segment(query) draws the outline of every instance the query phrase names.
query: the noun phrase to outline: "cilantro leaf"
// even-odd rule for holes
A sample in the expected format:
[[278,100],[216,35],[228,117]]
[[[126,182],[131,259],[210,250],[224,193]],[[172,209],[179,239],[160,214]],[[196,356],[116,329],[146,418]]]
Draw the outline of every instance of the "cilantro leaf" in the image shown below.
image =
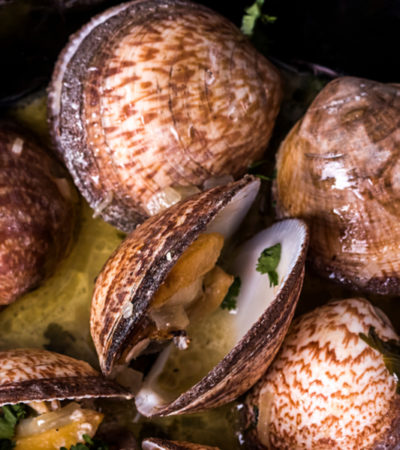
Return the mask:
[[1,407],[2,414],[0,417],[0,439],[10,440],[14,435],[16,426],[18,422],[21,418],[25,417],[26,413],[26,407],[22,404],[18,404],[16,405],[6,405]]
[[264,249],[258,259],[256,270],[262,274],[268,274],[270,286],[274,286],[278,285],[278,273],[275,271],[279,263],[281,255],[281,244],[279,243],[271,247]]
[[262,13],[262,7],[264,3],[264,0],[256,0],[254,4],[249,7],[245,9],[245,14],[242,19],[241,31],[247,36],[253,36],[255,26],[258,19],[259,19],[264,23],[272,23],[276,21],[277,17],[267,15]]
[[240,291],[241,283],[240,277],[236,276],[220,306],[224,309],[232,310],[236,309],[237,299],[238,296]]
[[371,347],[378,351],[383,355],[383,359],[384,363],[390,374],[396,377],[397,381],[397,393],[400,393],[400,343],[394,340],[383,341],[377,334],[374,327],[370,327],[369,330],[368,336],[363,333],[359,334],[360,338],[365,342]]

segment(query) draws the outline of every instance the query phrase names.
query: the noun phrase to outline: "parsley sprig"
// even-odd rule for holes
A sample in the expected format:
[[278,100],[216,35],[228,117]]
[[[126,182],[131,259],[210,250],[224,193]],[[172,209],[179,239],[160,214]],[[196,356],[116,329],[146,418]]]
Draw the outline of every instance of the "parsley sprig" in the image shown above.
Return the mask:
[[266,14],[263,14],[262,9],[263,3],[264,5],[264,0],[256,0],[254,4],[249,7],[245,9],[245,14],[242,19],[241,31],[247,36],[253,36],[255,26],[258,20],[260,20],[264,23],[271,23],[275,22],[277,18],[275,16],[271,16]]
[[270,247],[263,250],[259,258],[257,263],[256,270],[262,274],[268,274],[270,286],[277,286],[279,281],[278,276],[276,269],[279,263],[281,255],[281,245],[282,244],[278,243]]
[[237,298],[239,294],[241,285],[241,281],[240,277],[236,276],[227,293],[224,299],[221,304],[221,308],[225,309],[232,310],[236,309],[237,302]]
[[19,421],[27,415],[27,410],[25,405],[21,404],[14,405],[6,405],[1,407],[0,409],[2,413],[0,416],[0,450],[8,450],[14,448],[15,444],[12,440],[15,434],[15,428]]
[[383,341],[377,334],[374,327],[370,327],[368,335],[361,333],[359,334],[360,338],[373,348],[378,351],[382,354],[385,365],[391,375],[395,376],[397,381],[397,393],[400,393],[400,342],[393,340]]

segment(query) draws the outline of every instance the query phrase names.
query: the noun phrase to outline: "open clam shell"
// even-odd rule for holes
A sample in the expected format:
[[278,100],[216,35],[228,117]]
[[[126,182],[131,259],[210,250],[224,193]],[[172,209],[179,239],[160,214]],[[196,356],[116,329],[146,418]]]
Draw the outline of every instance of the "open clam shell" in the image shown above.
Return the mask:
[[[149,344],[149,326],[153,325],[150,316],[152,298],[184,250],[204,232],[219,232],[227,238],[236,230],[255,197],[260,183],[252,177],[246,177],[241,180],[222,187],[218,187],[194,196],[151,218],[132,232],[111,257],[98,277],[92,302],[91,329],[103,372],[110,375],[118,366],[126,364]],[[138,410],[145,415],[164,415],[196,411],[220,405],[235,398],[252,386],[267,368],[283,339],[293,315],[304,276],[304,263],[308,239],[307,229],[304,222],[294,219],[281,222],[258,234],[240,249],[237,264],[232,264],[231,271],[242,278],[242,287],[238,298],[237,327],[233,347],[228,353],[201,381],[172,401],[165,401],[163,395],[154,391],[153,386],[167,358],[168,349],[163,351],[146,379],[136,399]],[[281,261],[278,266],[279,286],[274,289],[269,286],[268,277],[255,271],[257,260],[263,250],[278,243],[282,245]]]
[[357,78],[344,77],[330,82],[318,95],[303,118],[296,124],[280,147],[277,157],[277,176],[275,184],[275,193],[279,217],[298,217],[304,219],[310,227],[310,259],[317,271],[329,278],[365,291],[381,294],[400,294],[400,255],[398,250],[400,241],[399,196],[400,88],[396,86]]
[[280,79],[276,70],[250,43],[232,23],[204,6],[180,0],[142,0],[122,4],[100,14],[73,36],[59,58],[49,90],[50,123],[54,142],[81,192],[88,202],[105,220],[126,231],[130,231],[149,215],[149,203],[155,194],[169,187],[196,186],[201,188],[205,180],[225,175],[241,176],[252,161],[259,159],[266,148],[279,107],[281,96]]
[[0,294],[0,305],[9,304],[25,292],[35,287],[47,276],[52,273],[57,263],[69,249],[75,224],[78,200],[76,192],[66,170],[28,134],[10,123],[1,123],[0,128]]
[[0,405],[39,401],[92,398],[105,397],[131,399],[132,395],[116,383],[106,379],[89,365],[85,362],[63,355],[39,349],[16,349],[0,352]]

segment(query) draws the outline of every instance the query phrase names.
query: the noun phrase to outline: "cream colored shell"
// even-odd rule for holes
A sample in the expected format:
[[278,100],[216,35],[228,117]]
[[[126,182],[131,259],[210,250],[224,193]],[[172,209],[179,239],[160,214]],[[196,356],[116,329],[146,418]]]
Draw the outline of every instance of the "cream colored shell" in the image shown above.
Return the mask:
[[261,384],[260,395],[269,405],[267,413],[260,411],[258,429],[262,429],[272,448],[299,449],[367,449],[385,436],[390,430],[393,413],[392,406],[396,391],[396,379],[390,375],[379,352],[373,349],[359,337],[359,333],[368,334],[369,327],[373,326],[380,337],[385,340],[399,338],[386,318],[364,299],[355,298],[330,303],[298,318],[293,324],[276,359]]

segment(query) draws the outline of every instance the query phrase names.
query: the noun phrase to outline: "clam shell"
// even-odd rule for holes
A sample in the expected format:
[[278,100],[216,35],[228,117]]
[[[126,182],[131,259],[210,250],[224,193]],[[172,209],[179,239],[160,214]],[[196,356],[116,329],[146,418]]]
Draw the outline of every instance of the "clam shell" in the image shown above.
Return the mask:
[[164,439],[154,438],[145,439],[142,443],[142,449],[145,450],[219,450],[219,447],[214,447],[186,442],[173,441]]
[[130,347],[142,340],[141,331],[145,330],[150,320],[146,314],[152,298],[167,275],[186,248],[205,230],[207,226],[217,215],[235,196],[242,192],[253,201],[258,190],[259,181],[249,175],[229,185],[217,187],[188,199],[149,219],[133,231],[108,260],[97,278],[92,300],[90,325],[92,337],[97,351],[102,372],[107,375],[111,373],[115,364]]
[[39,349],[17,349],[0,352],[0,406],[6,404],[14,404],[22,402],[74,399],[105,397],[131,399],[132,395],[116,383],[106,379],[85,362],[63,355]]
[[207,179],[224,175],[242,176],[251,162],[260,158],[268,143],[281,98],[280,78],[275,68],[259,53],[232,23],[204,6],[180,0],[143,0],[126,3],[110,9],[99,15],[74,35],[60,56],[54,72],[49,91],[50,126],[55,145],[71,173],[77,186],[92,208],[107,221],[128,232],[148,216],[148,203],[154,194],[170,186],[202,185]]
[[400,241],[399,151],[400,133],[399,121],[400,111],[400,88],[363,79],[346,77],[334,80],[323,89],[311,105],[303,119],[296,124],[280,147],[277,158],[277,175],[275,190],[278,211],[281,217],[301,217],[310,225],[310,259],[319,273],[352,287],[381,294],[400,294],[400,254],[398,250]]
[[37,286],[42,279],[53,271],[57,262],[67,251],[71,242],[76,216],[77,194],[66,172],[34,139],[11,124],[0,124],[0,131],[0,305],[9,304],[26,291]]
[[[385,365],[382,354],[368,345],[360,338],[359,333],[368,335],[369,327],[373,326],[380,339],[399,339],[387,317],[364,299],[353,298],[344,300],[333,301],[298,318],[293,322],[277,356],[265,375],[250,392],[246,400],[248,411],[248,424],[252,424],[247,437],[249,448],[262,449],[268,448],[371,449],[398,448],[400,441],[400,397],[396,392],[397,379],[390,375]],[[264,411],[260,404],[260,398],[264,398]],[[258,417],[253,413],[257,407]]]
[[[126,363],[147,343],[146,328],[151,323],[148,315],[151,299],[181,254],[205,229],[222,232],[218,225],[227,227],[228,220],[221,215],[230,209],[238,214],[241,208],[234,200],[238,198],[247,203],[251,203],[258,189],[258,182],[251,177],[246,178],[222,187],[218,187],[197,195],[148,220],[134,231],[122,244],[107,262],[97,281],[92,303],[91,324],[92,336],[95,343],[103,373],[110,374],[116,364]],[[304,263],[308,239],[305,225],[301,221],[293,220],[278,225],[282,233],[286,226],[300,239],[298,256],[283,284],[272,302],[224,359],[198,383],[169,404],[165,404],[149,411],[147,407],[146,393],[136,396],[138,410],[145,415],[165,415],[198,411],[223,404],[237,397],[251,387],[264,372],[276,353],[292,318],[304,277]],[[123,314],[128,310],[130,306],[130,315]],[[224,230],[223,235],[230,234]]]

